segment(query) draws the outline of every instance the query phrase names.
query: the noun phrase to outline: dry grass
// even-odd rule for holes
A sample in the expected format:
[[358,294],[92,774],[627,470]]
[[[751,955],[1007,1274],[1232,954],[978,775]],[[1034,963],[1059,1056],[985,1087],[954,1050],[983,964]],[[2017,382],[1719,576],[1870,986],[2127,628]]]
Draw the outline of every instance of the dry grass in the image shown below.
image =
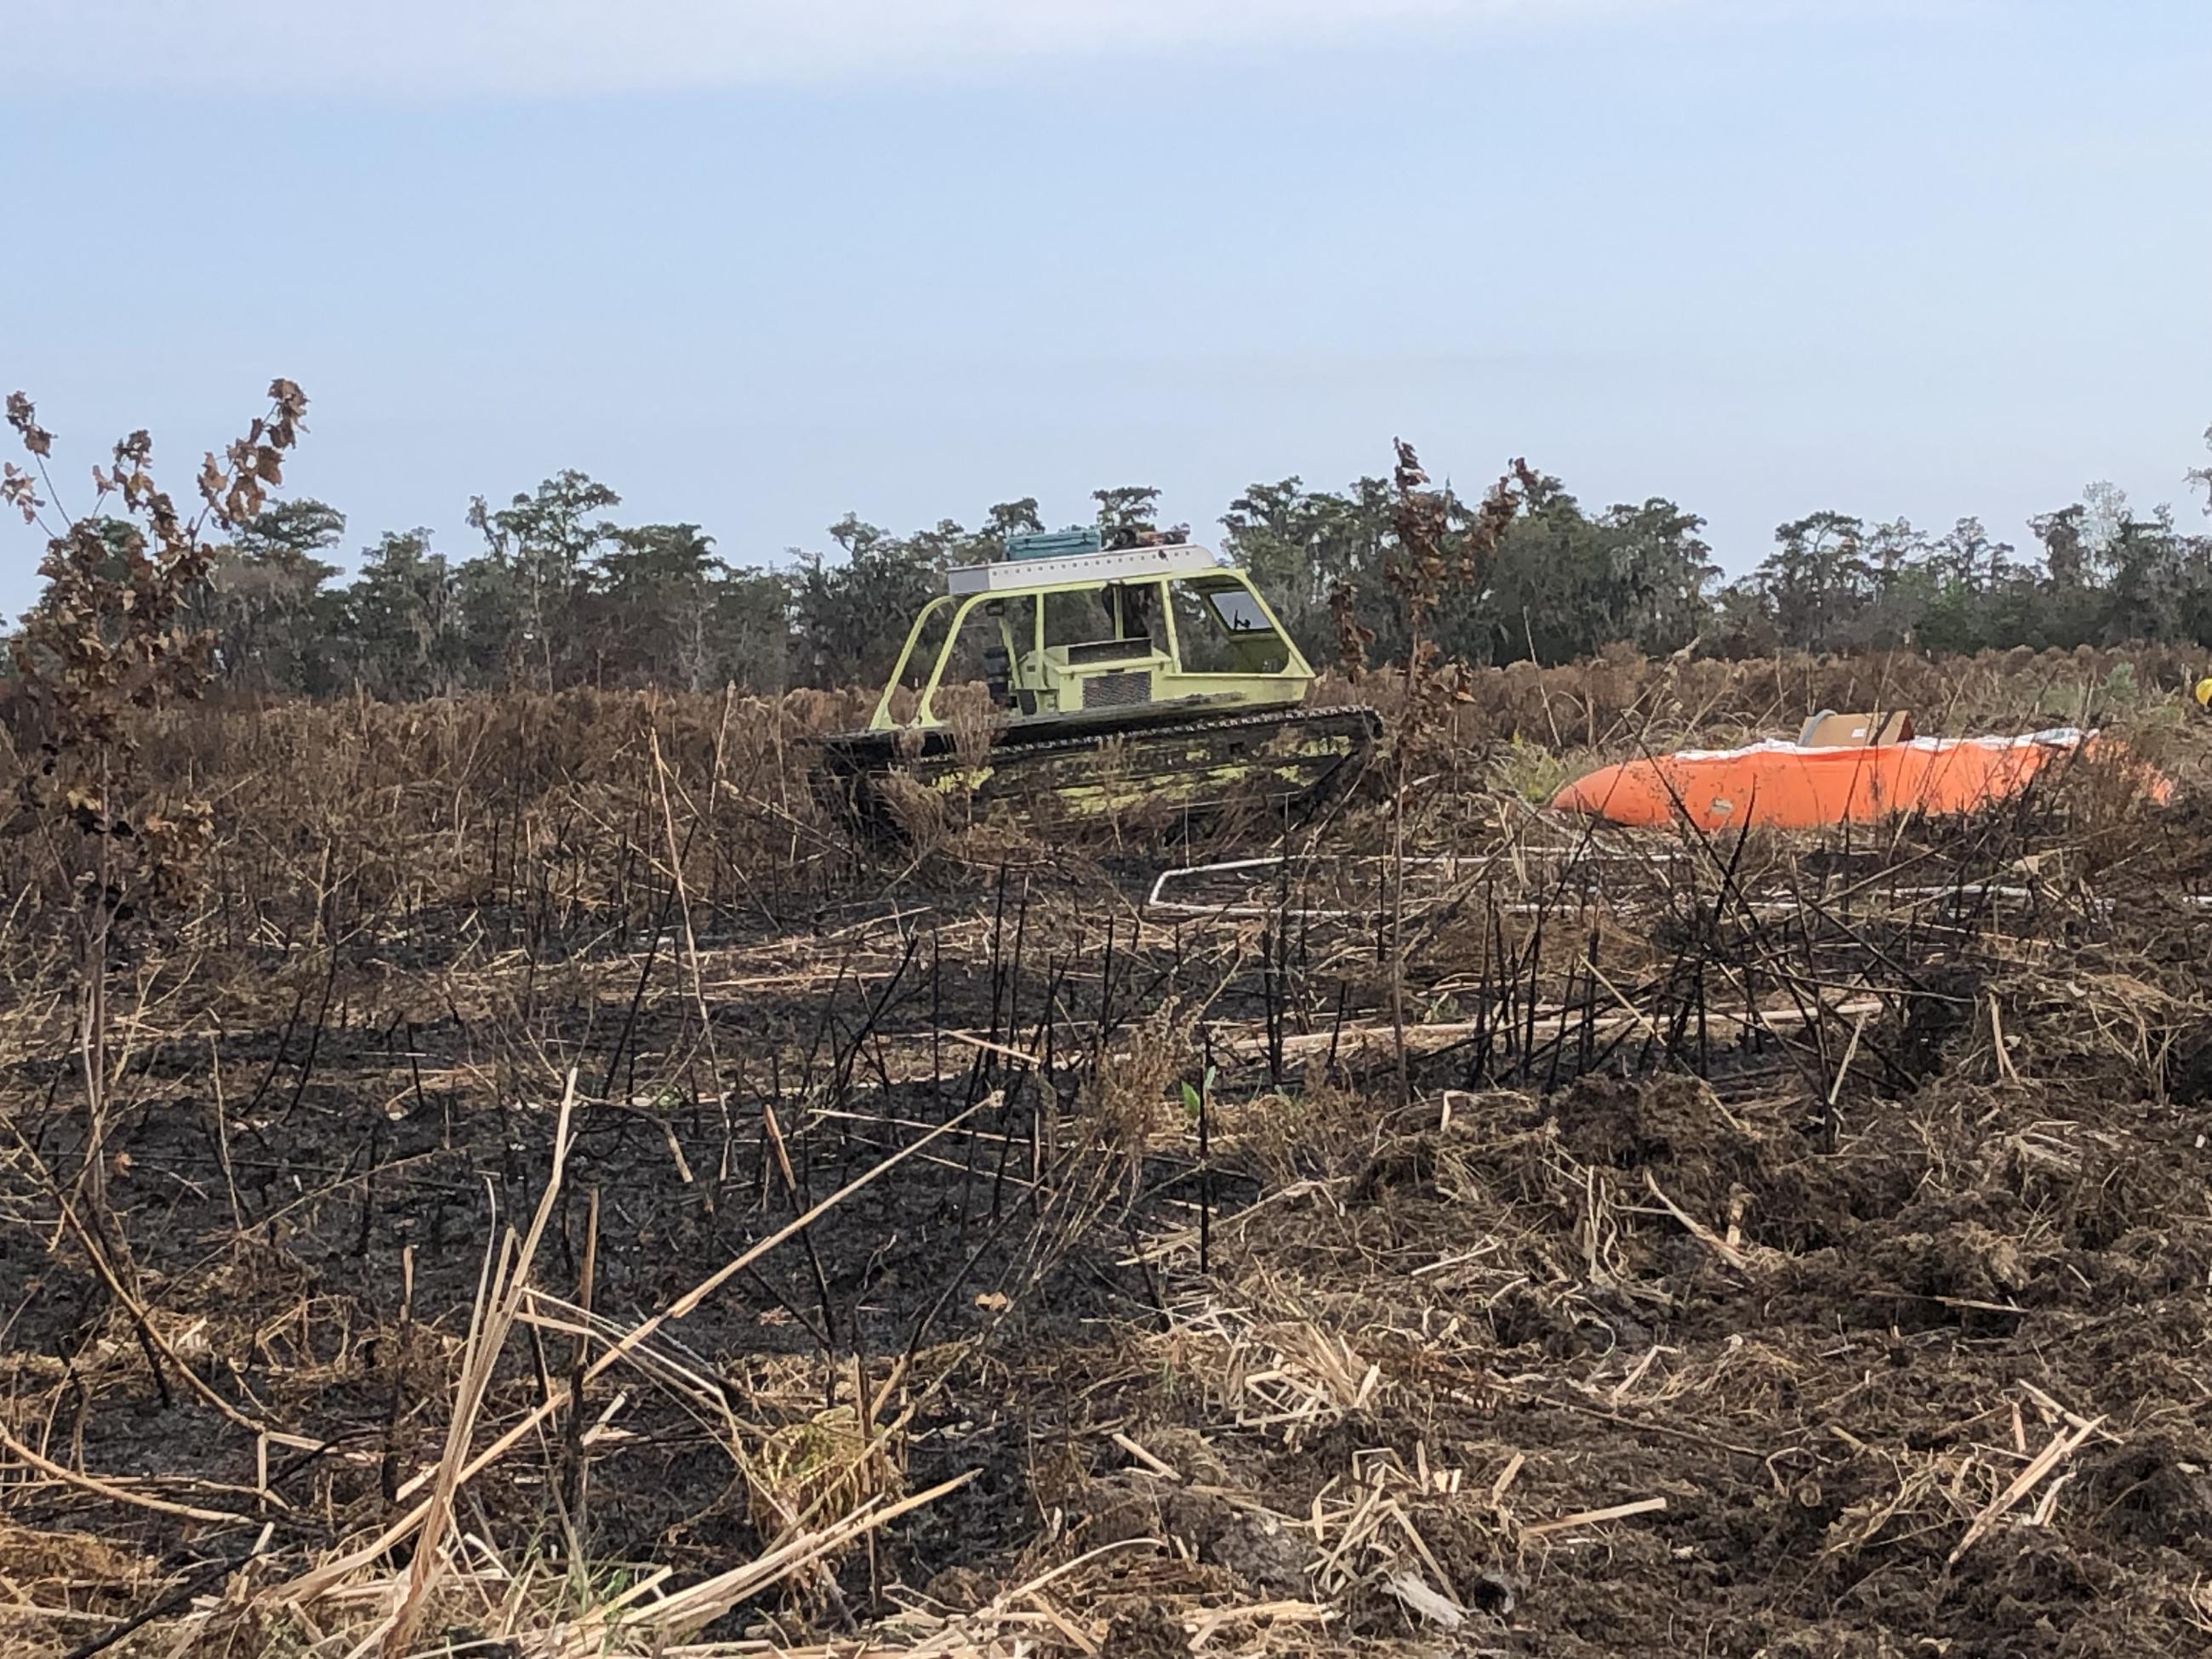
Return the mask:
[[[2106,775],[1968,823],[1736,843],[1589,836],[1530,810],[1571,757],[1794,726],[1808,708],[1910,702],[1927,730],[2071,718],[2119,660],[2089,656],[1952,665],[1629,663],[1478,678],[1423,779],[1392,948],[1378,933],[1389,822],[1369,800],[1286,841],[1165,850],[1123,835],[1045,847],[948,812],[921,848],[870,862],[813,799],[805,740],[858,718],[859,699],[557,697],[167,714],[152,755],[216,803],[203,885],[114,972],[112,1237],[73,1205],[72,1011],[46,874],[15,849],[0,1024],[11,1127],[0,1171],[7,1300],[0,1641],[27,1652],[197,1655],[1270,1653],[1497,1649],[1579,1655],[1694,1637],[1713,1653],[2184,1651],[2209,1626],[2211,1334],[2199,1304],[2212,1239],[2191,1112],[2212,1093],[2206,830],[2196,798],[2148,813]],[[2194,788],[2203,744],[2156,700],[2179,664],[2134,659],[2129,732]],[[1398,1103],[1389,957],[1402,953],[1411,1100]]]

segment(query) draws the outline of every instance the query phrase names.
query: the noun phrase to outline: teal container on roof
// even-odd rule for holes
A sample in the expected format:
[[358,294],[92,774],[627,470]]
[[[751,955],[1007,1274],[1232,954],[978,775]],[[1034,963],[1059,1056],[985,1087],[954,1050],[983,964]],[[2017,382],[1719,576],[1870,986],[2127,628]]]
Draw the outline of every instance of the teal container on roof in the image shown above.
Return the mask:
[[1005,556],[1010,560],[1056,558],[1101,552],[1103,540],[1096,526],[1076,526],[1055,532],[1030,532],[1009,537],[1005,543]]

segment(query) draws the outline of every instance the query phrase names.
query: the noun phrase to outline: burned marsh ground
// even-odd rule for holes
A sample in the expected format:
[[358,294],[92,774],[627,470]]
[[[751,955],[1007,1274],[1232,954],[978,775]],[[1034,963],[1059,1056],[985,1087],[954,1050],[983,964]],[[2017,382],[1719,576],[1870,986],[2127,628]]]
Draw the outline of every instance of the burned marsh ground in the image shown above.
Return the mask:
[[[805,737],[850,715],[833,700],[489,699],[458,706],[192,710],[163,734],[163,765],[211,801],[218,832],[172,907],[118,936],[94,1135],[64,893],[14,844],[0,1054],[7,1130],[0,1170],[0,1649],[38,1654],[1265,1653],[1814,1656],[2197,1654],[2212,1640],[2211,838],[2196,734],[2148,720],[2142,739],[2184,786],[2161,811],[2087,771],[1975,819],[1808,837],[1626,837],[1547,817],[1523,798],[1571,755],[1757,726],[1776,705],[1870,705],[1858,668],[1619,665],[1507,681],[1441,740],[1401,820],[1375,787],[1291,833],[1128,823],[1053,836],[956,822],[923,847],[856,848],[805,787]],[[2030,720],[2113,680],[2111,663],[1977,664],[1974,693]]]

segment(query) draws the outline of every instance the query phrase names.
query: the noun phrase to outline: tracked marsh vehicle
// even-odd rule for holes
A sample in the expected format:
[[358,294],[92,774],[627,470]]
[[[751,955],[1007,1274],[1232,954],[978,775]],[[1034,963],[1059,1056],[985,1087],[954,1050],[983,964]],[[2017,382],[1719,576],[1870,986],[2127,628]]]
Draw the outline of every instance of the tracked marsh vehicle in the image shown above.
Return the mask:
[[[1245,802],[1278,816],[1306,812],[1364,765],[1381,726],[1371,709],[1304,706],[1316,674],[1244,572],[1203,547],[1162,538],[1108,549],[1093,529],[1010,538],[1001,559],[948,570],[945,590],[915,618],[866,729],[826,739],[828,769],[843,804],[866,825],[895,830],[915,788],[963,796],[979,812],[1007,802],[1022,813],[1080,818],[1195,813]],[[989,691],[987,711],[962,689],[978,678]]]

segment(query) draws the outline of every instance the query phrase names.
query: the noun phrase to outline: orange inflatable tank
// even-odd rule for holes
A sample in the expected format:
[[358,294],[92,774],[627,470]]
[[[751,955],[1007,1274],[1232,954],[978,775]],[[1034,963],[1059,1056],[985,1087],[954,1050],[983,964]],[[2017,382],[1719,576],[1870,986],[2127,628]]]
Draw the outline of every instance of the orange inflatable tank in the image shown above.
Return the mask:
[[[1755,823],[1766,828],[1801,829],[1874,821],[1905,813],[1959,814],[2016,795],[2045,768],[2094,750],[2097,734],[2064,728],[2019,738],[1914,738],[1903,742],[1811,747],[1774,740],[1731,750],[1685,752],[1606,767],[1571,782],[1554,797],[1552,806],[1632,826],[1663,826],[1682,818],[1707,831]],[[2172,797],[2172,781],[2145,768],[2143,793],[2161,805]]]

